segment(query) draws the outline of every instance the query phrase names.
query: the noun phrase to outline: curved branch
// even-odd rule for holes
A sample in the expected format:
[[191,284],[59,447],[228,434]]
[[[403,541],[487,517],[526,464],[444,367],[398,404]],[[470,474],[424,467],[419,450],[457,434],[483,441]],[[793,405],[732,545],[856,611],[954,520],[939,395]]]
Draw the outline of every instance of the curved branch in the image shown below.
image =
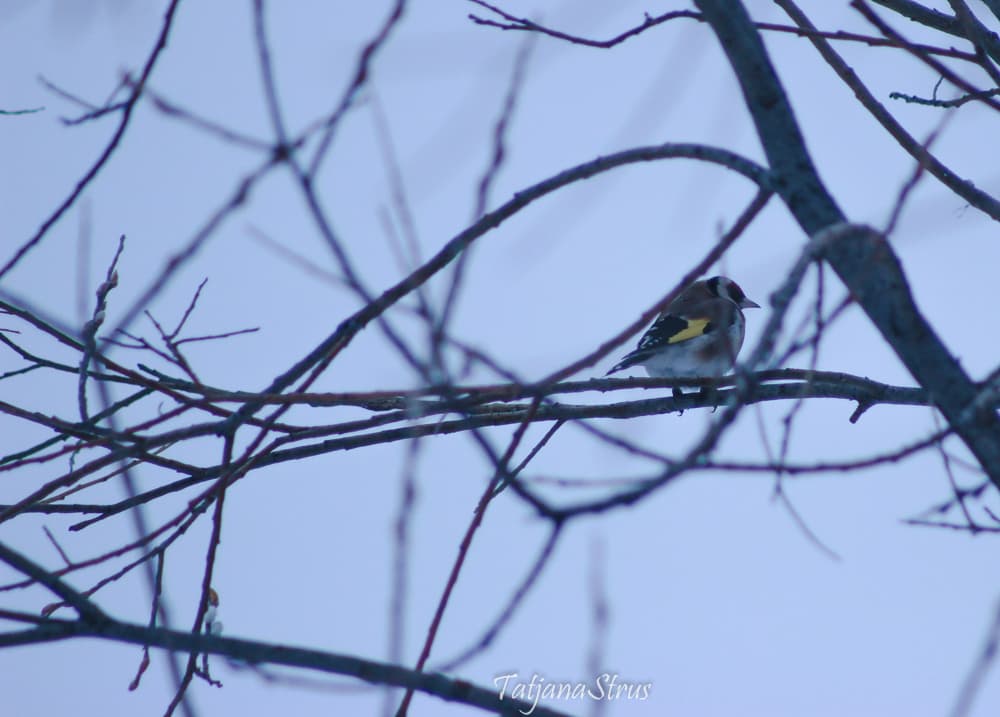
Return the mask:
[[[745,176],[763,189],[770,189],[771,179],[767,170],[747,158],[720,148],[697,144],[668,144],[637,148],[598,158],[566,170],[515,194],[513,198],[495,210],[488,213],[449,241],[427,262],[341,323],[334,332],[305,357],[275,379],[265,390],[265,394],[280,393],[320,362],[329,360],[345,348],[361,330],[402,298],[422,285],[461,254],[473,242],[533,202],[567,185],[587,179],[620,166],[673,158],[686,158],[718,164]],[[243,420],[260,408],[260,404],[249,403],[239,412],[238,420]]]
[[504,23],[469,14],[468,18],[477,25],[493,27],[503,30],[518,30],[535,32],[575,44],[599,48],[608,49],[642,33],[655,26],[680,18],[702,20],[701,16],[696,12],[689,10],[672,11],[655,16],[646,15],[644,22],[607,40],[593,40],[572,35],[546,27],[527,18],[514,16],[482,0],[468,0],[471,2],[487,9],[508,22]]

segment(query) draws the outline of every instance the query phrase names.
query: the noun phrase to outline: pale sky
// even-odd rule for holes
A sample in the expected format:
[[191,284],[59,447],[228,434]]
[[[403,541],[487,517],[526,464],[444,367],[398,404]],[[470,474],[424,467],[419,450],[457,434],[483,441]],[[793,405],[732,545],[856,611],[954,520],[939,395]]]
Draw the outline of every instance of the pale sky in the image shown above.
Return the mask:
[[[603,703],[604,715],[947,716],[984,643],[1000,595],[995,538],[902,523],[952,495],[939,453],[932,451],[870,471],[787,479],[784,489],[809,528],[840,560],[818,549],[774,496],[773,474],[693,473],[635,506],[570,523],[540,581],[491,648],[452,673],[487,688],[501,676],[590,684],[602,671],[650,688],[647,699]],[[615,170],[539,201],[476,243],[452,330],[525,379],[539,379],[606,341],[667,292],[705,253],[756,192],[746,179],[717,167],[673,160]],[[336,136],[319,188],[336,229],[369,289],[379,293],[406,274],[384,226],[395,205],[378,116],[383,116],[424,259],[468,224],[515,61],[526,35],[473,25],[471,2],[414,2],[373,67],[371,82]],[[389,655],[393,533],[408,452],[397,443],[289,463],[252,473],[229,491],[215,579],[224,634],[386,660]],[[715,144],[762,162],[762,151],[731,72],[708,26],[678,19],[607,51],[535,37],[489,208],[560,170],[615,151],[670,141]],[[142,102],[119,150],[81,199],[2,286],[68,327],[81,327],[121,234],[128,237],[106,323],[116,325],[174,254],[194,237],[265,155],[217,139]],[[40,79],[97,105],[145,59],[160,28],[162,2],[0,1],[0,110],[45,109],[0,119],[0,261],[31,236],[104,149],[118,116],[71,128],[59,121],[81,113]],[[258,333],[190,347],[190,357],[206,384],[259,391],[361,305],[351,292],[320,274],[337,269],[287,171],[277,170],[260,183],[148,307],[156,318],[175,324],[201,280],[208,280],[189,327],[193,336],[259,326]],[[914,190],[893,238],[919,306],[973,379],[997,366],[996,323],[991,310],[1000,251],[995,224],[929,177]],[[822,179],[851,220],[883,227],[913,164],[801,38],[765,35]],[[182,2],[170,42],[149,84],[154,93],[203,117],[267,142],[273,140],[253,43],[250,2]],[[128,692],[141,649],[91,640],[0,650],[3,715],[162,714],[173,692],[164,656],[157,651],[138,691]],[[402,664],[412,668],[472,511],[492,472],[470,438],[458,435],[421,441],[410,537]],[[268,26],[284,118],[295,134],[334,107],[389,3],[271,2]],[[517,496],[505,494],[492,503],[458,582],[428,665],[440,665],[480,638],[528,571],[549,530]],[[214,659],[221,690],[196,680],[188,693],[197,714],[382,714],[384,692],[349,680],[277,669],[277,682]],[[887,452],[936,430],[928,408],[877,406],[850,425],[851,403],[813,399],[796,418],[789,461],[842,461]],[[764,306],[807,239],[776,199],[710,274],[727,273]],[[873,91],[919,139],[938,126],[939,110],[889,101],[890,91],[930,96],[936,77],[923,65],[894,51],[836,45]],[[74,516],[23,516],[0,526],[0,539],[53,569],[60,559],[42,532],[47,526],[74,560],[97,554],[134,537],[128,515],[73,533]],[[601,480],[650,474],[650,466],[566,425],[526,471],[527,476]],[[420,380],[373,324],[357,338],[315,386],[320,391],[414,388]],[[817,366],[901,385],[914,381],[856,307],[826,334]],[[682,3],[524,2],[503,2],[504,9],[589,38],[607,38]],[[955,114],[934,146],[943,161],[989,193],[1000,194],[993,111],[971,103]],[[189,628],[196,609],[209,525],[198,522],[166,555],[166,592],[175,627]],[[713,416],[705,410],[595,424],[654,450],[682,456]],[[715,453],[721,459],[762,462],[778,443],[788,403],[746,409]],[[0,399],[76,420],[75,381],[29,376],[0,383]],[[149,591],[138,573],[94,595],[109,614],[141,623],[148,619]],[[0,502],[9,504],[68,467],[64,463],[3,476]],[[802,2],[820,27],[871,30],[843,3]],[[48,435],[0,415],[0,455]],[[1000,711],[1000,670],[993,666],[969,715],[988,717]],[[40,588],[0,594],[2,608],[36,611],[55,598]],[[341,408],[292,411],[289,419],[322,425],[369,414]],[[410,715],[472,714],[473,710],[418,694]],[[191,496],[180,493],[146,512],[153,525],[170,518]],[[401,307],[387,316],[417,346],[421,326]],[[206,441],[188,448],[189,461],[218,463],[220,443]],[[568,503],[609,490],[549,487],[545,495]],[[761,0],[747,3],[756,20],[787,23],[776,6]],[[107,566],[72,574],[70,583],[83,591],[113,570]],[[811,275],[787,325],[796,326],[816,295]],[[118,501],[124,488],[114,480],[86,495],[86,501]],[[610,606],[606,626],[594,628],[595,579]],[[748,313],[747,346],[755,346],[768,314]],[[547,707],[592,715],[596,703],[551,700]],[[116,348],[116,360],[172,368],[150,357]],[[145,467],[137,475],[146,489],[170,478]],[[310,272],[272,248],[275,241],[313,264]],[[844,295],[838,280],[826,273],[829,307]],[[602,375],[627,346],[577,378]],[[0,351],[0,372],[22,365],[10,351]],[[502,451],[513,428],[486,433]],[[149,320],[139,317],[129,331],[154,336]],[[956,467],[961,485],[976,485],[981,476]],[[625,400],[588,393],[567,402]],[[526,447],[544,434],[543,424],[528,431]],[[439,301],[447,285],[436,280],[429,291]],[[20,577],[3,565],[0,582]],[[31,348],[70,357],[40,342]],[[496,381],[483,370],[469,380]]]

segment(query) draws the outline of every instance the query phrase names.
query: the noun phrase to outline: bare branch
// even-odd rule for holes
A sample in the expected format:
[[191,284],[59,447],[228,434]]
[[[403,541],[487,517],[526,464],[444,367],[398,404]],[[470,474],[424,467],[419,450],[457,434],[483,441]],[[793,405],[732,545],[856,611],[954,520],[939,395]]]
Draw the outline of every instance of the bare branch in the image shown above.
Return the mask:
[[[927,152],[917,140],[913,138],[871,93],[845,61],[822,38],[810,37],[811,41],[823,58],[855,95],[861,103],[900,145],[906,151],[943,184],[972,205],[996,220],[1000,220],[1000,201],[979,189],[971,182],[961,178],[934,156]],[[774,0],[800,27],[812,30],[813,26],[807,16],[790,0]]]
[[[832,227],[843,227],[835,241],[826,241],[824,255],[880,332],[920,384],[929,390],[931,397],[996,485],[1000,486],[1000,422],[994,412],[980,411],[968,414],[976,399],[976,387],[917,309],[898,258],[883,237],[872,229],[842,225],[843,215],[816,175],[788,102],[762,44],[741,4],[737,11],[714,0],[696,0],[717,33],[736,73],[776,178],[776,188],[804,230],[812,235]],[[798,11],[790,0],[777,0],[793,17]]]
[[507,696],[501,699],[494,688],[479,687],[464,680],[453,679],[440,674],[427,674],[397,666],[347,655],[198,633],[183,632],[108,620],[102,623],[49,619],[39,622],[35,628],[19,632],[0,634],[0,647],[61,640],[71,637],[89,637],[155,647],[190,654],[215,654],[254,664],[284,665],[356,678],[370,684],[389,685],[408,688],[452,702],[471,706],[509,717],[525,714],[531,708],[538,717],[567,717],[564,713]]
[[156,42],[130,95],[121,108],[121,119],[113,136],[98,159],[59,206],[43,223],[32,238],[22,245],[8,262],[0,268],[0,279],[4,276],[32,249],[42,240],[50,228],[57,222],[82,194],[84,190],[109,160],[120,143],[130,122],[134,108],[142,94],[142,90],[167,43],[168,38],[180,0],[171,0],[165,12],[162,27]]

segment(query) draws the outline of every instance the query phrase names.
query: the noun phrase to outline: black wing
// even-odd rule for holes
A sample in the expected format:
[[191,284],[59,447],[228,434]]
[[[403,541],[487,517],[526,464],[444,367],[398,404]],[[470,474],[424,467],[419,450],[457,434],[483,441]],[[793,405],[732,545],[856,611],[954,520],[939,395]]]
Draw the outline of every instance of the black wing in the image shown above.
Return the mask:
[[652,325],[640,339],[635,350],[626,355],[622,360],[608,371],[607,375],[638,364],[642,363],[660,350],[664,346],[711,332],[715,327],[708,319],[685,319],[673,314],[662,314]]

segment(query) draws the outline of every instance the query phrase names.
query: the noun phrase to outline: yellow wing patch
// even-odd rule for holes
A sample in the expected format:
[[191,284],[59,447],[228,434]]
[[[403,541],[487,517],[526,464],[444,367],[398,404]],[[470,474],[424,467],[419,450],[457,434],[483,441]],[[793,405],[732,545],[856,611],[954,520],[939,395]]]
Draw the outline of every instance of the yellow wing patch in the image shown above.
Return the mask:
[[685,328],[669,337],[667,343],[670,344],[678,343],[695,338],[704,334],[706,328],[710,322],[710,319],[689,319]]

